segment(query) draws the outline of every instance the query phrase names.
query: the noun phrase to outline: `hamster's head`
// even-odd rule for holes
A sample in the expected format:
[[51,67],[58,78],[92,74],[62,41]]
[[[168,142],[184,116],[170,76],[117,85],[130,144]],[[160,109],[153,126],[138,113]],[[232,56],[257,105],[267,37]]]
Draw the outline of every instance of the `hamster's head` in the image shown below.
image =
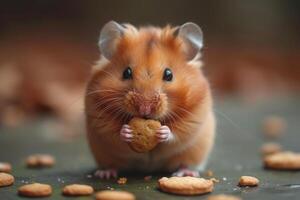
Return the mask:
[[101,31],[99,44],[102,56],[99,62],[95,67],[88,93],[93,93],[95,108],[119,118],[124,119],[135,116],[146,118],[157,119],[163,121],[171,120],[192,112],[192,109],[200,104],[206,92],[207,87],[207,83],[200,69],[201,63],[199,60],[199,52],[202,47],[202,31],[195,23],[187,23],[179,27],[172,27],[168,26],[162,29],[151,27],[146,27],[138,29],[128,24],[122,25],[112,21],[105,25]]

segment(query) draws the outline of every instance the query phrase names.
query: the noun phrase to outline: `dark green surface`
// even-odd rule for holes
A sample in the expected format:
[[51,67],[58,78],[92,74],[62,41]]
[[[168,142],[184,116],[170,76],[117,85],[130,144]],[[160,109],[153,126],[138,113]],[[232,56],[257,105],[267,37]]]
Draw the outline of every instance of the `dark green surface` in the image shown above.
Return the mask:
[[[279,140],[286,150],[300,151],[299,121],[300,111],[299,102],[300,98],[287,98],[256,104],[242,103],[235,101],[228,101],[216,104],[216,112],[218,123],[216,146],[209,161],[208,168],[213,170],[216,178],[220,179],[220,183],[216,184],[213,194],[225,193],[240,196],[244,199],[270,199],[275,200],[290,199],[300,199],[300,176],[300,172],[288,172],[268,171],[263,169],[259,152],[260,146],[266,141],[261,132],[261,122],[264,117],[269,114],[277,114],[285,118],[288,122],[288,127],[287,134]],[[5,199],[23,199],[17,195],[17,188],[27,182],[39,182],[51,184],[54,189],[54,194],[48,199],[74,199],[61,196],[61,189],[64,185],[74,183],[84,183],[92,185],[97,190],[111,188],[130,191],[137,195],[137,199],[141,200],[160,199],[206,199],[208,195],[192,197],[183,197],[165,194],[157,190],[156,185],[156,181],[161,175],[154,176],[151,182],[144,182],[143,175],[133,176],[129,174],[125,174],[129,182],[125,185],[120,185],[116,184],[116,180],[106,181],[102,181],[88,176],[95,168],[95,166],[86,143],[84,136],[70,141],[64,139],[53,129],[49,128],[50,120],[42,120],[38,122],[27,124],[19,128],[13,129],[1,128],[0,137],[0,161],[7,161],[13,163],[13,173],[16,179],[15,185],[8,187],[0,188],[0,200]],[[24,157],[34,153],[49,153],[54,155],[57,160],[57,164],[52,168],[39,170],[37,169],[27,169],[24,165]],[[236,186],[238,179],[242,175],[251,175],[259,177],[261,183],[259,187],[255,188],[240,188]],[[75,199],[93,199],[93,196]]]

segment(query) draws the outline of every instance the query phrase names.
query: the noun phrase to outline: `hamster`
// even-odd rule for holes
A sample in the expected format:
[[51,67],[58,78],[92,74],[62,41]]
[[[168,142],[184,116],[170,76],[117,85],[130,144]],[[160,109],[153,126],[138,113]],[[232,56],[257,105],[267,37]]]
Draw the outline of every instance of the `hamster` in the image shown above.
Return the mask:
[[[190,22],[177,27],[167,26],[163,28],[149,27],[137,28],[129,24],[119,24],[111,20],[102,28],[98,44],[102,55],[100,59],[93,68],[90,79],[87,85],[85,100],[85,108],[87,132],[87,136],[91,150],[100,169],[95,174],[102,178],[116,177],[119,170],[139,170],[144,172],[161,171],[170,171],[176,176],[198,176],[200,171],[205,165],[208,156],[214,144],[215,128],[215,119],[213,111],[213,104],[210,86],[201,69],[200,51],[203,45],[203,35],[199,26]],[[139,117],[158,120],[163,124],[157,131],[157,136],[160,142],[157,147],[148,153],[135,153],[128,145],[132,140],[131,130],[128,122],[134,117]]]

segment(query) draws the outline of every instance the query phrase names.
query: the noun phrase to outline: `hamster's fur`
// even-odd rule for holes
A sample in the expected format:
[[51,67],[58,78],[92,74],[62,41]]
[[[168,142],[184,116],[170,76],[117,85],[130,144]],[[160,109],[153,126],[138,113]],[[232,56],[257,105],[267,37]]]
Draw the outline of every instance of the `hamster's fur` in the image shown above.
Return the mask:
[[[111,21],[105,25],[101,32],[99,44],[102,55],[100,59],[94,67],[86,90],[85,105],[87,135],[91,150],[97,163],[102,170],[132,170],[153,171],[160,170],[173,172],[179,169],[177,175],[197,175],[184,170],[189,169],[194,171],[204,164],[214,144],[215,128],[215,120],[212,107],[213,105],[210,87],[207,80],[202,73],[199,52],[202,46],[202,33],[199,27],[191,22],[178,27],[165,26],[165,28],[143,27],[138,29],[128,24],[121,25]],[[160,121],[170,132],[155,149],[148,153],[137,153],[132,150],[127,143],[130,139],[124,141],[119,131],[127,130],[129,135],[131,127],[124,127],[133,116],[152,118]],[[162,79],[167,68],[171,70],[173,78],[170,82]],[[133,76],[129,79],[124,79],[123,75],[129,66]]]

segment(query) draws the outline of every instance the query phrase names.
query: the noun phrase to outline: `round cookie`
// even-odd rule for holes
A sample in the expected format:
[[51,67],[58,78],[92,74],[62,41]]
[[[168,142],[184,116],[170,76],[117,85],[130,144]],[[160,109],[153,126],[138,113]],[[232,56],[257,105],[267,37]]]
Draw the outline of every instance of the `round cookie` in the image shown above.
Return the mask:
[[264,119],[263,124],[263,128],[264,132],[267,137],[275,138],[280,136],[285,132],[287,125],[287,124],[284,118],[280,117],[281,116],[277,116],[273,115],[275,116],[269,116]]
[[8,186],[13,184],[14,182],[14,177],[12,175],[5,173],[0,173],[0,187]]
[[91,186],[87,185],[77,184],[71,184],[73,185],[68,185],[63,188],[63,194],[67,196],[82,196],[91,195],[94,191],[94,190]]
[[241,176],[239,181],[238,185],[242,187],[247,186],[253,187],[258,185],[259,184],[259,180],[255,177],[249,176]]
[[278,170],[300,170],[300,153],[296,153],[288,151],[284,151],[286,152],[281,152],[272,154],[265,157],[264,160],[264,165],[266,168]]
[[214,185],[213,181],[202,178],[199,178],[187,176],[185,177],[172,177],[170,178],[164,177],[158,180],[159,187],[162,191],[175,194],[184,195],[197,195],[212,192]]
[[96,193],[96,200],[134,200],[136,199],[134,195],[131,193],[124,191],[117,191],[106,190]]
[[133,118],[129,123],[130,128],[132,129],[133,139],[131,143],[129,143],[129,146],[135,151],[139,153],[142,153],[147,152],[151,150],[158,144],[158,140],[156,136],[157,131],[161,126],[160,122],[155,120],[138,118]]
[[46,154],[37,154],[29,156],[26,160],[27,167],[35,168],[35,167],[39,168],[40,167],[50,167],[54,165],[55,161],[54,157],[50,155]]
[[11,164],[4,162],[0,162],[0,172],[10,173],[12,169]]
[[271,142],[269,143],[265,143],[261,148],[261,152],[263,156],[269,155],[282,151],[282,149],[281,145],[280,145],[276,143]]
[[18,191],[19,195],[29,197],[43,197],[50,196],[52,192],[52,187],[50,185],[37,183],[32,183],[34,184],[29,184],[19,187]]
[[231,195],[220,194],[218,195],[212,195],[207,198],[207,200],[241,200],[241,198]]

